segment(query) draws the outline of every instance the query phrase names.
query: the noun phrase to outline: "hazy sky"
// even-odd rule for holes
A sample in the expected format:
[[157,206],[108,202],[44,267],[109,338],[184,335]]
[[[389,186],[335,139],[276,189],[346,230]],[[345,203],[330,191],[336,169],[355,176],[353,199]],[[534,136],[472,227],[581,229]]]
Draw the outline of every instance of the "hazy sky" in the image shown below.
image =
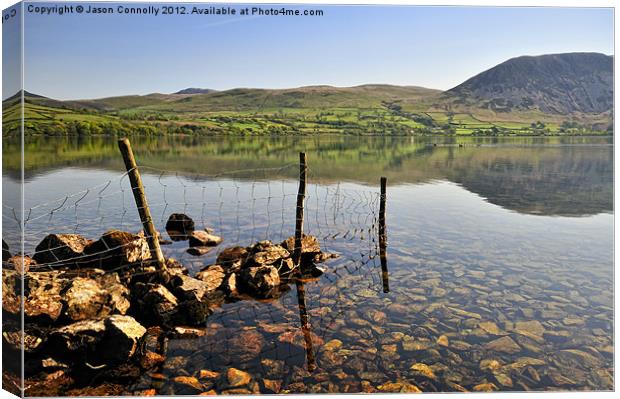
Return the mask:
[[[515,56],[581,51],[613,54],[613,13],[610,9],[429,7],[339,6],[305,5],[299,8],[320,8],[325,12],[323,17],[158,15],[102,15],[70,14],[45,16],[25,13],[25,86],[28,91],[59,99],[95,98],[115,95],[172,92],[189,87],[224,89],[243,87],[281,88],[320,84],[347,86],[369,83],[385,83],[447,89],[486,69]],[[3,90],[3,98],[17,91],[14,87]],[[246,6],[230,4],[238,10]]]

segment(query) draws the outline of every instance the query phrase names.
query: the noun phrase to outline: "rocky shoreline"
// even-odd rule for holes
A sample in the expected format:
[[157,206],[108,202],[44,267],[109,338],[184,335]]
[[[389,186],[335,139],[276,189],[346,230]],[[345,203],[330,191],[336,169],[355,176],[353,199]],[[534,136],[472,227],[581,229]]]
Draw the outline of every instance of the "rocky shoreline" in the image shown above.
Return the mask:
[[[233,246],[220,251],[214,264],[206,265],[192,277],[188,269],[172,258],[166,259],[165,274],[155,266],[144,234],[112,230],[105,233],[97,240],[91,240],[76,234],[50,234],[41,241],[32,256],[11,255],[9,246],[3,241],[3,349],[6,357],[18,357],[21,345],[20,320],[22,310],[25,322],[24,334],[25,370],[28,396],[81,395],[108,395],[121,394],[113,383],[106,389],[89,384],[93,379],[122,383],[126,380],[157,369],[166,359],[167,341],[172,338],[196,338],[206,335],[204,327],[210,314],[225,303],[254,299],[259,300],[277,298],[290,289],[289,285],[297,279],[311,279],[320,277],[324,270],[317,265],[337,256],[322,252],[317,237],[303,234],[300,264],[296,267],[292,259],[295,243],[294,236],[278,244],[263,240],[247,247]],[[188,253],[198,256],[208,253],[224,241],[210,231],[196,230],[192,219],[182,214],[172,214],[165,227],[173,241],[188,240]],[[220,386],[229,389],[242,386],[250,388],[247,393],[260,392],[258,386],[248,385],[251,377],[242,371],[230,367],[224,376],[217,372]],[[193,377],[178,376],[173,382],[182,388],[174,392],[194,394],[209,392]],[[14,385],[19,370],[10,370],[2,375],[6,386]],[[20,296],[22,277],[24,282],[23,310]],[[167,242],[159,237],[162,244]]]

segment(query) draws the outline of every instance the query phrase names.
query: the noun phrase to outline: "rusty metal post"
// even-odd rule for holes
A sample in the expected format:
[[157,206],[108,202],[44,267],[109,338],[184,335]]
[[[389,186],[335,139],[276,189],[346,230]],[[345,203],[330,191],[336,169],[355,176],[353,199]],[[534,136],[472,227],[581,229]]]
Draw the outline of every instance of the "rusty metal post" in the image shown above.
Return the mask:
[[153,261],[157,264],[159,271],[167,276],[167,270],[165,261],[159,243],[156,230],[154,226],[141,178],[135,158],[132,151],[130,142],[126,137],[118,141],[119,148],[122,154],[129,178],[134,198],[145,233]]

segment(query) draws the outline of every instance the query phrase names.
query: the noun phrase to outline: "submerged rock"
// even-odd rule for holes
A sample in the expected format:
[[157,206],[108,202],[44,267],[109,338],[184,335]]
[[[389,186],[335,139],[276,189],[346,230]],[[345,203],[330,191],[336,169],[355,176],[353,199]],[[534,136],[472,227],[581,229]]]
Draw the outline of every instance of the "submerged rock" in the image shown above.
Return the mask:
[[40,264],[44,264],[51,263],[68,267],[77,267],[80,263],[84,263],[84,252],[86,247],[93,242],[77,234],[48,234],[37,246],[35,250],[36,252],[33,258]]
[[109,365],[123,363],[130,359],[136,352],[138,342],[147,330],[130,316],[114,315],[102,319],[81,321],[55,330],[50,334],[49,347],[60,356],[69,357],[78,362],[87,362],[92,366],[96,367],[104,364]]
[[517,353],[521,351],[521,347],[511,338],[507,336],[502,337],[487,343],[484,347],[485,349],[493,351],[511,354]]
[[250,267],[242,270],[239,276],[238,282],[239,288],[241,291],[250,295],[262,298],[267,298],[273,294],[275,290],[280,284],[280,277],[276,268],[272,266],[260,266],[256,267]]

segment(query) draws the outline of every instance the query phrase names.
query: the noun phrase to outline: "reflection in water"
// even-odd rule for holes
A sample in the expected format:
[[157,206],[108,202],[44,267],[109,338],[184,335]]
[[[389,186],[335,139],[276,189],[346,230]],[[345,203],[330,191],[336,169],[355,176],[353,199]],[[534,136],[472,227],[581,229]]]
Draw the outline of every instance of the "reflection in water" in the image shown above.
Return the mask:
[[[565,137],[561,138],[440,138],[323,136],[319,137],[204,137],[136,137],[131,140],[142,165],[185,173],[190,179],[192,174],[211,175],[233,170],[249,170],[297,163],[297,153],[304,150],[313,161],[309,172],[312,179],[328,183],[352,181],[374,186],[381,176],[387,176],[393,186],[405,183],[423,183],[438,180],[450,180],[481,196],[491,203],[522,213],[545,215],[583,216],[612,211],[613,150],[610,138]],[[68,138],[28,137],[26,141],[26,179],[30,180],[43,173],[68,167],[123,170],[115,139],[110,137]],[[5,139],[3,150],[5,175],[17,179],[19,175],[18,143]],[[298,179],[294,169],[287,169],[278,174],[258,176],[251,172],[235,175],[240,180],[285,178]]]
[[312,332],[306,307],[305,290],[303,282],[297,277],[295,282],[296,286],[301,328],[304,338],[306,351],[307,367],[308,371],[313,372],[316,368],[316,363],[312,338]]

